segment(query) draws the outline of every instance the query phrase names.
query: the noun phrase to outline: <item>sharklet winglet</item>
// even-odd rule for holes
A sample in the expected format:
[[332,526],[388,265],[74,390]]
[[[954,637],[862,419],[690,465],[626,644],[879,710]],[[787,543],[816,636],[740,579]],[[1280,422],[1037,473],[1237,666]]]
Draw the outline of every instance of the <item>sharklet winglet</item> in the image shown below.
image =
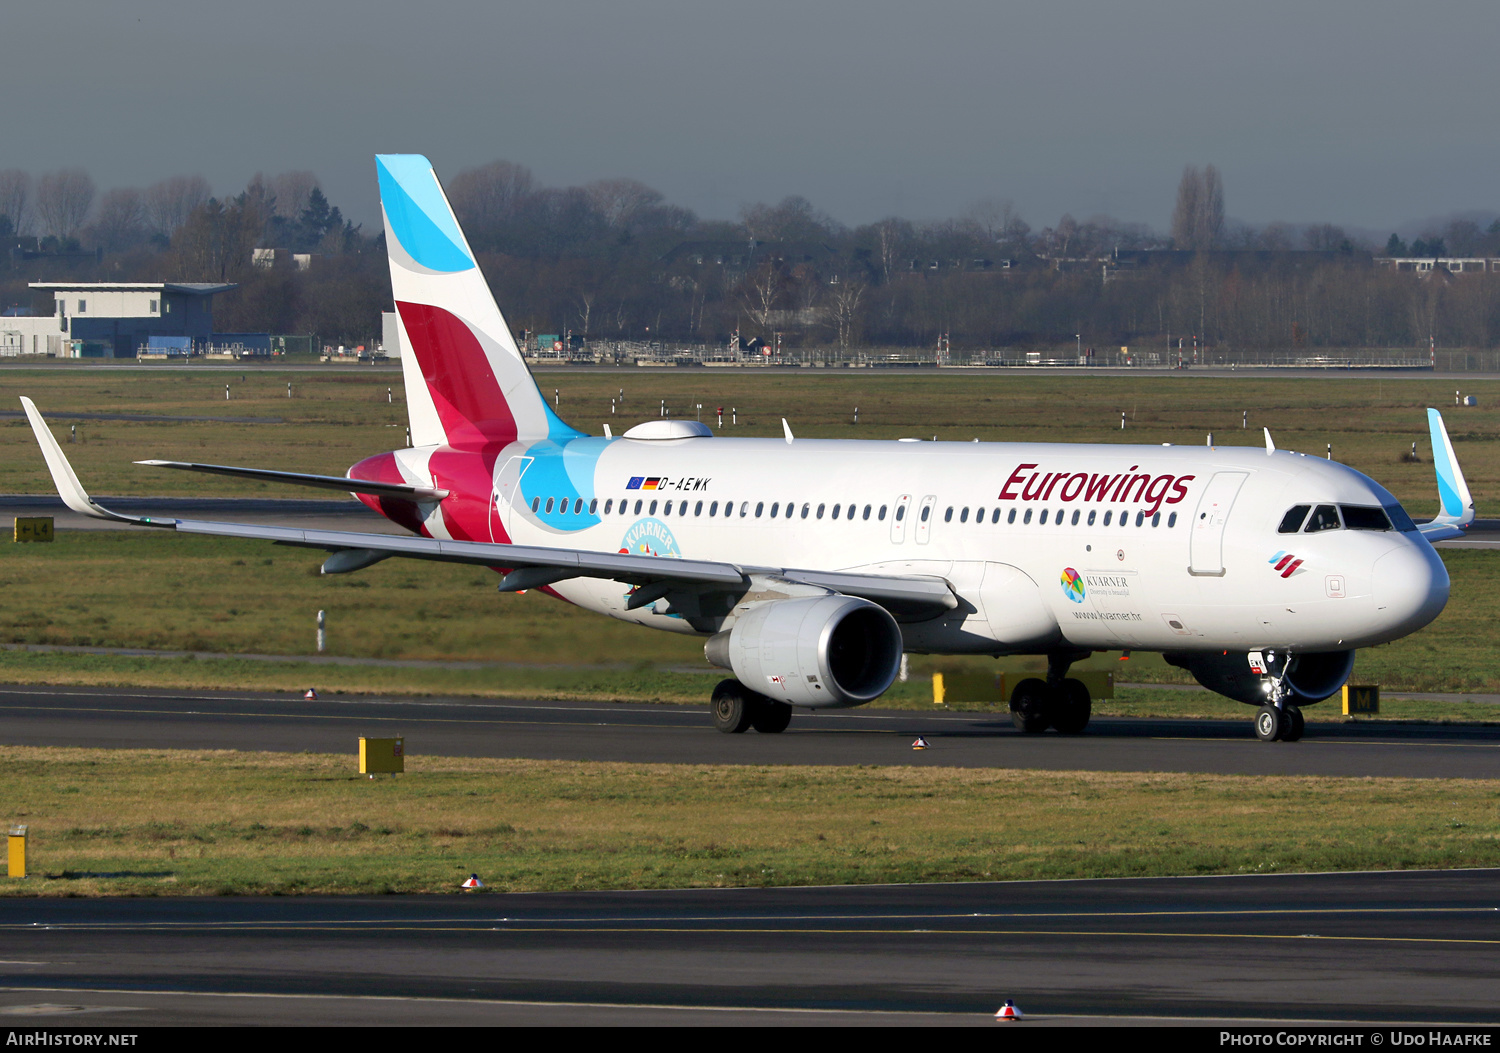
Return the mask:
[[22,395],[20,400],[33,430],[59,495],[67,507],[77,513],[93,518],[153,526],[175,527],[176,520],[155,521],[148,517],[125,516],[107,509],[95,502],[83,487],[52,433],[32,400]]

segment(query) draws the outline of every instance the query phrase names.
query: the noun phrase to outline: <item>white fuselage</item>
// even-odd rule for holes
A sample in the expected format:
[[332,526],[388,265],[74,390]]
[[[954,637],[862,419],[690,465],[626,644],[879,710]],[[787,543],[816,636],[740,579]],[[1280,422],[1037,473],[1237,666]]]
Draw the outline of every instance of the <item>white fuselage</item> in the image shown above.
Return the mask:
[[[1395,506],[1394,497],[1367,477],[1340,464],[1292,452],[1222,447],[699,438],[673,440],[590,439],[512,446],[495,464],[497,519],[516,544],[726,561],[740,566],[935,576],[948,580],[961,603],[944,617],[902,624],[907,650],[937,653],[1034,653],[1058,650],[1242,651],[1266,647],[1309,652],[1345,650],[1399,639],[1435,618],[1447,600],[1448,577],[1432,546],[1416,531],[1351,529],[1277,533],[1289,508],[1299,505]],[[557,595],[591,610],[673,632],[699,632],[662,603],[627,612],[625,584],[581,577],[552,586]],[[424,475],[422,450],[398,454],[409,476]]]

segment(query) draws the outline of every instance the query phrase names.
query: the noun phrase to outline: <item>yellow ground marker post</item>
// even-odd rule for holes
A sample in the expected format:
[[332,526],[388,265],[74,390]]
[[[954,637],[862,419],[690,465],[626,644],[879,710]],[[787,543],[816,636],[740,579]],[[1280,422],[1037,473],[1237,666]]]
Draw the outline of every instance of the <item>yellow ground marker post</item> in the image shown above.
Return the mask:
[[384,773],[395,774],[404,772],[404,738],[371,738],[361,737],[359,741],[359,773],[371,776]]
[[1379,685],[1346,685],[1342,688],[1342,714],[1347,715],[1378,715],[1380,710],[1379,705]]
[[15,517],[13,540],[17,542],[52,542],[54,538],[54,517]]
[[26,878],[26,847],[28,826],[24,825],[14,825],[10,828],[8,840],[8,873],[11,878]]

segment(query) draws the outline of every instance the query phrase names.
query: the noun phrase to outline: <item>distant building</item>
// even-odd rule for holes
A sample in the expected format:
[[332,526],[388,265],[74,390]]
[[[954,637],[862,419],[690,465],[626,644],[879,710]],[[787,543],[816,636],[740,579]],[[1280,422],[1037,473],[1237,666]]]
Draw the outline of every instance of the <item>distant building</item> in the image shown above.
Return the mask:
[[187,338],[195,350],[213,342],[212,295],[236,288],[234,284],[200,283],[83,283],[39,282],[28,285],[37,294],[30,314],[0,317],[0,356],[37,355],[56,357],[132,358],[155,337]]
[[1479,257],[1475,258],[1459,257],[1377,257],[1375,261],[1378,265],[1395,270],[1415,272],[1419,274],[1429,273],[1435,270],[1445,270],[1451,273],[1500,272],[1500,258]]

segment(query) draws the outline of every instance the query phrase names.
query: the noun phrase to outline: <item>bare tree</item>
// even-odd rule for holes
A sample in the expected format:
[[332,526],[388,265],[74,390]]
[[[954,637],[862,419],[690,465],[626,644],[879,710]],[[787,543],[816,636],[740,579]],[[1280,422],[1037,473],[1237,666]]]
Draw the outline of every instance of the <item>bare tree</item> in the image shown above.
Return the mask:
[[170,239],[189,217],[210,198],[210,186],[202,175],[176,176],[159,181],[146,189],[142,202],[145,214],[145,221],[154,235]]
[[90,176],[82,169],[68,169],[48,173],[40,178],[36,198],[36,210],[44,231],[62,240],[73,237],[86,220],[95,195],[95,186]]
[[764,336],[770,332],[772,317],[781,298],[784,284],[784,275],[774,260],[767,259],[753,274],[747,276],[744,284],[743,303]]
[[89,240],[106,251],[118,252],[141,243],[147,237],[144,195],[137,188],[117,188],[109,191],[102,197],[96,218],[89,231]]
[[1303,241],[1308,249],[1314,251],[1337,251],[1349,242],[1343,227],[1324,223],[1308,227],[1303,233]]
[[19,234],[27,232],[30,217],[28,209],[32,181],[29,173],[19,169],[0,170],[0,214],[9,217],[14,232]]
[[1171,234],[1174,245],[1179,249],[1205,250],[1217,247],[1223,237],[1224,223],[1224,194],[1222,180],[1216,166],[1210,165],[1201,170],[1192,165],[1185,167],[1179,186],[1176,203],[1173,213]]
[[866,287],[856,279],[846,277],[830,288],[829,302],[831,315],[834,322],[839,346],[841,350],[847,350],[854,331],[860,301]]
[[484,230],[512,218],[523,200],[533,192],[534,180],[531,171],[524,166],[502,160],[497,160],[483,166],[458,173],[448,184],[448,196],[453,207],[465,229]]
[[611,227],[619,228],[628,225],[633,218],[644,209],[659,205],[664,199],[661,193],[636,180],[625,178],[615,178],[594,181],[584,186],[583,190],[600,214]]
[[283,172],[267,180],[267,189],[273,200],[273,216],[291,220],[297,220],[308,206],[312,191],[320,185],[315,173],[305,170]]

